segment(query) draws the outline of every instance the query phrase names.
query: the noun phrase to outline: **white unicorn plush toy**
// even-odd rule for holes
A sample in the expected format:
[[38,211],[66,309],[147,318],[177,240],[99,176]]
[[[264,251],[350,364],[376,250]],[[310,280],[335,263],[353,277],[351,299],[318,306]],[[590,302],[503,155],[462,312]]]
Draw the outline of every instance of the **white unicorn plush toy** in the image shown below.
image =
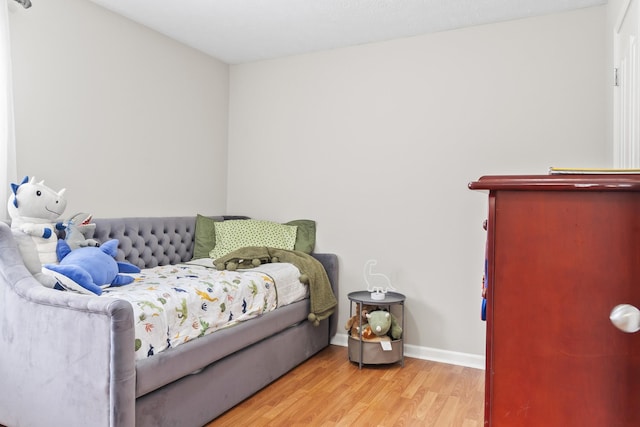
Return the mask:
[[42,284],[48,287],[55,287],[57,281],[53,276],[42,273],[42,264],[58,263],[56,251],[57,242],[56,227],[56,221],[65,210],[67,202],[64,196],[65,188],[57,192],[44,185],[44,181],[36,182],[33,176],[30,181],[27,175],[20,184],[11,184],[12,191],[7,204],[8,212],[12,220],[11,227],[24,261],[26,267]]

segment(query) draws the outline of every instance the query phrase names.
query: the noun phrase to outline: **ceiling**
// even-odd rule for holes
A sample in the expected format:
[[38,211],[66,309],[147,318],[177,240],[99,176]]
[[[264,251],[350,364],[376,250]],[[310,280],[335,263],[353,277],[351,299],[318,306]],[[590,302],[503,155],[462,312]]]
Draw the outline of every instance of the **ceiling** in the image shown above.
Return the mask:
[[452,29],[541,15],[606,4],[608,0],[89,0],[95,3],[230,64],[236,64],[412,36]]

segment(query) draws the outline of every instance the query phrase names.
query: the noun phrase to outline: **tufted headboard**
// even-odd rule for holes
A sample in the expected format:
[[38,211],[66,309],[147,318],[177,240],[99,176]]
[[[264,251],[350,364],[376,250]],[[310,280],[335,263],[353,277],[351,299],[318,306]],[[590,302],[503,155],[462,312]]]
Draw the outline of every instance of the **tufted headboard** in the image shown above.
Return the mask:
[[[96,227],[92,237],[102,243],[110,239],[119,239],[117,261],[127,261],[141,268],[148,268],[160,265],[174,264],[191,260],[193,253],[196,216],[191,217],[140,217],[93,219]],[[212,218],[220,220],[247,218],[236,216],[213,216]]]

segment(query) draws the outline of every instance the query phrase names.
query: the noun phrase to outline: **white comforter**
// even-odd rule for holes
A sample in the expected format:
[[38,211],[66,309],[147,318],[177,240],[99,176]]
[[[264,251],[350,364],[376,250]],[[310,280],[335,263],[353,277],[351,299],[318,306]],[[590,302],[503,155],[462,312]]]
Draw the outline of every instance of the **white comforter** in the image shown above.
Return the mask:
[[170,347],[175,347],[190,340],[255,317],[307,296],[309,290],[297,280],[300,274],[297,268],[289,263],[267,264],[255,269],[236,271],[220,271],[194,263],[154,267],[132,275],[136,280],[129,285],[104,289],[103,295],[129,301],[133,307],[135,319],[136,359],[143,359]]

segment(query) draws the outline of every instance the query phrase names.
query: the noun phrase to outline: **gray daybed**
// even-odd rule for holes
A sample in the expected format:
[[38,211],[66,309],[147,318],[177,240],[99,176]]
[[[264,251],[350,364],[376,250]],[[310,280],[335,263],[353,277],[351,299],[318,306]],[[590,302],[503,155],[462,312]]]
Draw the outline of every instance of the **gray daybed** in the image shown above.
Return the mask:
[[[11,427],[28,426],[202,426],[284,374],[328,345],[336,330],[335,314],[316,327],[306,320],[309,312],[309,299],[300,301],[261,316],[260,322],[250,320],[196,339],[141,360],[134,358],[134,321],[131,303],[106,296],[90,296],[44,288],[25,268],[9,227],[0,221],[0,424]],[[162,218],[131,218],[95,220],[97,227],[93,237],[101,243],[114,237],[121,242],[118,257],[144,268],[190,261],[193,252],[196,217],[166,217]],[[324,266],[336,296],[338,292],[338,258],[332,254],[313,254]]]

